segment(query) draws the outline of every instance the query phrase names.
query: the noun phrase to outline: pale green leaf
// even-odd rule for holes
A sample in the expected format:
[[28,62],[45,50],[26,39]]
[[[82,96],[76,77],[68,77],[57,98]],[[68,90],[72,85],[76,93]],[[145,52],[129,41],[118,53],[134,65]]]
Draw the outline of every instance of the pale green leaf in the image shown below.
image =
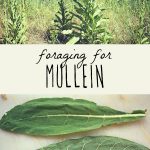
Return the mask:
[[79,40],[81,38],[77,37],[74,37],[70,39],[66,44],[76,44]]
[[64,30],[63,29],[62,34],[67,35],[71,34],[72,32],[72,30]]
[[142,39],[141,44],[146,44],[148,42],[148,38],[146,37]]

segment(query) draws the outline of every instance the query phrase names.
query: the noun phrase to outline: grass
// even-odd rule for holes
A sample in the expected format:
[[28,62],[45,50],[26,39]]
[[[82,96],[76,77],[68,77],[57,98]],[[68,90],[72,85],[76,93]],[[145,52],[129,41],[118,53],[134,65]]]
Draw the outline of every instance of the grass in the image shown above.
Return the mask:
[[[149,38],[148,40],[150,41],[150,8],[150,0],[97,0],[97,5],[98,5],[102,8],[106,9],[104,13],[105,17],[109,19],[108,28],[113,37],[113,39],[110,43],[121,44],[130,44],[139,43],[136,39],[142,38],[138,33],[140,28],[143,29],[144,35],[147,34],[145,35]],[[47,43],[45,36],[47,29],[53,24],[53,20],[55,16],[55,14],[58,10],[58,5],[56,0],[25,0],[26,6],[27,22],[28,26],[27,35],[27,43]],[[3,30],[2,27],[3,9],[2,0],[0,0],[0,40],[2,37]],[[65,1],[67,5],[70,9],[70,11],[73,11],[73,6],[74,4],[72,0],[65,0]],[[142,23],[141,18],[142,17],[143,17],[144,23]]]
[[[53,25],[53,20],[57,11],[58,11],[58,6],[57,1],[53,0],[44,0],[42,1],[38,0],[32,1],[34,0],[27,0],[28,5],[27,9],[28,23],[28,29],[29,27],[28,34],[28,43],[34,44],[39,43],[45,43],[47,42],[45,38],[46,31],[48,30],[51,25]],[[69,7],[72,7],[70,1],[71,0],[67,0],[68,2]]]
[[[147,22],[149,22],[147,26],[148,26],[148,31],[150,34],[150,1],[148,0],[120,0],[116,1],[112,0],[108,0],[108,3],[102,4],[104,4],[103,6],[107,8],[106,16],[111,19],[110,20],[109,27],[114,37],[113,43],[129,43],[129,44],[133,42],[133,30],[137,30],[136,29],[140,24],[141,10],[143,6],[144,10],[144,14],[145,13],[143,17],[145,18]],[[143,28],[142,25],[141,28]],[[105,2],[105,0],[103,1]],[[137,36],[136,38],[138,38]]]

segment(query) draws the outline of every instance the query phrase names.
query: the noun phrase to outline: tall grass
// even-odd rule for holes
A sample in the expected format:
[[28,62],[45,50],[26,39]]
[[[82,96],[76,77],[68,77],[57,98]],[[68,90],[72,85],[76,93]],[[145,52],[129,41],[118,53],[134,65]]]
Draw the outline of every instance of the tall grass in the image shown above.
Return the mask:
[[[59,8],[58,4],[58,0],[26,0],[27,8],[28,23],[29,27],[28,33],[29,43],[45,43],[48,41],[45,38],[46,31],[50,28],[49,27],[53,25],[54,23],[55,14],[56,14]],[[65,0],[66,3],[68,8],[72,9],[73,5],[72,7],[71,2],[73,0]]]
[[[103,6],[107,8],[107,10],[106,15],[110,18],[110,22],[109,27],[111,31],[111,32],[114,36],[114,40],[113,43],[129,43],[133,44],[138,43],[136,44],[141,44],[143,39],[146,38],[148,38],[149,43],[150,41],[150,36],[147,34],[150,33],[150,1],[148,0],[117,0],[119,1],[111,0],[102,0],[103,2],[96,1],[100,4],[103,3]],[[138,32],[144,28],[146,29],[142,31],[143,36],[142,37],[136,33]]]
[[[98,7],[106,9],[106,10],[103,15],[109,18],[109,23],[107,26],[110,32],[113,37],[112,43],[132,43],[137,44],[146,43],[150,42],[150,8],[150,0],[96,0]],[[53,24],[53,22],[55,15],[58,10],[57,0],[25,0],[26,8],[27,21],[28,27],[27,33],[28,43],[42,43],[46,42],[44,39],[45,33],[48,28]],[[72,0],[64,0],[67,6],[67,8],[71,8],[70,9],[69,11],[73,11],[73,7],[74,5]],[[0,12],[2,15],[3,7],[3,3],[1,3],[5,0],[0,0]],[[2,34],[0,30],[0,39]],[[0,23],[1,25],[1,20]]]

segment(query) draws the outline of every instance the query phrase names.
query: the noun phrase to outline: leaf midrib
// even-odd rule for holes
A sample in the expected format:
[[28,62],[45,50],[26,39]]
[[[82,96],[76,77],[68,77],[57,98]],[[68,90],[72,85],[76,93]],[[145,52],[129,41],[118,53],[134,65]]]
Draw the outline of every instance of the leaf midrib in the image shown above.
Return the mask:
[[28,119],[41,118],[56,117],[74,117],[89,118],[103,118],[101,119],[107,118],[105,119],[121,118],[136,117],[143,117],[147,115],[143,114],[128,114],[114,115],[86,115],[72,114],[58,114],[54,115],[43,115],[28,117],[29,118],[18,119],[21,120]]

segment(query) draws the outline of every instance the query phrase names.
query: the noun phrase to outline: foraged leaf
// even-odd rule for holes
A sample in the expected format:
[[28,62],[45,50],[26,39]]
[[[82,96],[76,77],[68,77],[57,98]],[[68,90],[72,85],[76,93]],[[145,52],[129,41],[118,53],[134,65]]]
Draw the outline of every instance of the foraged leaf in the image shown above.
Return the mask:
[[109,125],[118,123],[134,121],[144,117],[145,115],[145,111],[139,110],[135,111],[131,113],[127,113],[115,110],[108,107],[103,106],[99,106],[92,102],[85,100],[79,99],[75,100],[71,98],[41,98],[32,100],[21,105],[16,106],[4,115],[0,121],[0,128],[8,131],[32,135],[50,136],[53,135],[61,135],[78,132],[91,130],[94,129]]
[[132,142],[131,141],[120,138],[107,136],[100,136],[98,137],[86,137],[78,139],[74,139],[68,140],[58,143],[49,145],[50,146],[39,149],[40,150],[148,150],[150,149],[146,147],[136,143]]

